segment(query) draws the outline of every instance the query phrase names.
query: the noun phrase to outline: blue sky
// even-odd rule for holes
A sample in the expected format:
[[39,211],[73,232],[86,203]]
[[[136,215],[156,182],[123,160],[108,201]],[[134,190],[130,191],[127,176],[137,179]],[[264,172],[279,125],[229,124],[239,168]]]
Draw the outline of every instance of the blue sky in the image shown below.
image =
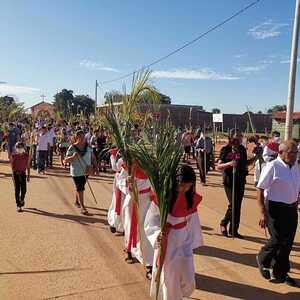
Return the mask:
[[[40,95],[46,95],[46,101],[51,102],[55,93],[63,88],[72,89],[75,94],[88,94],[94,97],[94,88],[95,80],[102,81],[109,80],[132,71],[170,52],[253,1],[249,0],[192,0],[188,1],[170,0],[117,0],[113,1],[109,0],[1,0],[0,16],[1,43],[0,52],[0,83],[0,95],[16,95],[27,107],[42,100]],[[161,92],[170,96],[173,103],[201,105],[208,111],[217,106],[224,112],[244,112],[248,105],[252,111],[264,110],[276,104],[286,104],[290,49],[295,0],[262,0],[259,4],[220,29],[194,44],[190,47],[153,67],[153,83]],[[121,90],[124,80],[101,86],[100,99],[106,91],[114,89]],[[300,110],[300,96],[297,88],[295,110]],[[130,78],[124,83],[130,87]]]

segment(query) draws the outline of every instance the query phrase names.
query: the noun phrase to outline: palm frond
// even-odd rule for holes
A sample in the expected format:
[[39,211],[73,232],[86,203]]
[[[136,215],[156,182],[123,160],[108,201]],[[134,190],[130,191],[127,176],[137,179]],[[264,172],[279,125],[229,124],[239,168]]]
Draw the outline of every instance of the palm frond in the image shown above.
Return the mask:
[[115,106],[112,100],[110,102],[108,107],[105,112],[105,118],[108,124],[120,153],[127,165],[129,174],[131,174],[132,159],[132,154],[129,146],[132,144],[131,130],[132,130],[134,121],[133,118],[134,112],[138,111],[138,106],[142,98],[143,93],[147,92],[152,95],[153,101],[155,104],[155,99],[158,98],[156,89],[149,82],[151,73],[148,69],[133,76],[132,85],[130,94],[126,94],[126,89],[124,86],[124,93],[122,102],[122,106],[117,112]]
[[[178,168],[183,152],[182,146],[176,142],[175,136],[175,130],[168,121],[164,124],[157,122],[150,131],[148,127],[147,134],[148,138],[143,140],[136,144],[131,146],[132,155],[138,160],[142,168],[148,176],[157,197],[160,214],[160,223],[161,231],[164,233],[172,195],[172,189],[174,177],[176,176]],[[161,249],[160,254],[160,264],[158,269],[156,278],[157,284],[156,298],[158,299],[160,279],[163,263],[163,258],[165,253],[165,249]]]

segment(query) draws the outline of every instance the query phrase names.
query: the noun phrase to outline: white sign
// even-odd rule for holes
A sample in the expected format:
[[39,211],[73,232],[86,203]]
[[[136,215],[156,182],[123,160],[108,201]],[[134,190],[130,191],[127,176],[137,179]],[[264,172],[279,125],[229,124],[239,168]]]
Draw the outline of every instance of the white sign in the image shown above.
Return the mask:
[[217,114],[213,114],[213,123],[223,123],[223,114],[221,113]]

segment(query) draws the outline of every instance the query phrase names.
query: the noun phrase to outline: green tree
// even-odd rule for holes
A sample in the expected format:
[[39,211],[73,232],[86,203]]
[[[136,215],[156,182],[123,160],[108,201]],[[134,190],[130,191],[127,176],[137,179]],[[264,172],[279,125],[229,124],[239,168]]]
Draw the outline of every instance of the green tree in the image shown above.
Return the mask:
[[95,107],[95,101],[92,99],[87,95],[75,95],[72,101],[72,110],[71,110],[73,114],[79,114],[83,111],[84,115],[88,115],[92,113],[94,113]]
[[2,96],[4,97],[0,97],[0,123],[2,123],[10,121],[14,121],[22,119],[24,119],[26,115],[25,113],[24,104],[16,101],[13,97],[9,96]]
[[55,110],[61,113],[63,117],[65,117],[72,112],[73,108],[72,107],[74,97],[73,95],[73,91],[71,90],[66,89],[62,89],[62,91],[54,95],[54,103]]
[[109,92],[106,92],[104,96],[105,102],[105,104],[112,103],[110,102],[117,103],[121,103],[123,100],[123,94],[120,92],[116,90],[113,90]]
[[287,108],[286,105],[277,105],[273,106],[274,107],[268,109],[267,112],[267,113],[272,114],[270,113],[281,112],[285,112]]
[[218,108],[213,108],[212,111],[213,114],[217,114],[221,113],[221,110]]

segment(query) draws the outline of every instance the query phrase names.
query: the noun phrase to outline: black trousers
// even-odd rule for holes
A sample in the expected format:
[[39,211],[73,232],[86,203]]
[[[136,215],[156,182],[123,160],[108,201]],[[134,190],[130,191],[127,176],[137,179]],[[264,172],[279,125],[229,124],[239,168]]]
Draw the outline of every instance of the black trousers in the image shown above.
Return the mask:
[[14,184],[15,190],[15,197],[17,206],[20,207],[24,206],[24,201],[26,193],[27,188],[26,187],[26,174],[25,172],[19,173],[14,172],[13,175]]
[[266,268],[272,267],[274,277],[278,279],[284,279],[287,275],[290,269],[289,255],[292,249],[298,223],[298,218],[297,205],[288,205],[281,202],[267,201],[268,215],[269,213],[268,228],[270,238],[267,242],[261,249],[258,256],[260,263]]
[[[198,168],[199,170],[201,183],[206,183],[206,176],[210,168],[211,155],[210,153],[206,153],[206,159],[205,157],[205,153],[201,151],[198,152],[198,157],[197,162]],[[205,167],[206,164],[206,169]]]
[[[244,195],[245,187],[245,183],[246,183],[244,179],[240,179],[236,181],[235,186],[234,208],[234,233],[237,233],[239,228],[241,211],[242,202]],[[220,225],[225,227],[229,224],[230,224],[229,231],[229,233],[232,233],[232,192],[233,192],[232,188],[232,184],[230,185],[224,184],[224,189],[229,203],[228,206],[227,210],[224,217],[221,222]]]
[[32,148],[32,153],[33,151],[32,156],[32,165],[33,169],[35,169],[36,171],[37,167],[37,145],[34,144]]
[[50,146],[48,150],[47,163],[47,167],[50,167],[48,166],[52,167],[53,165],[53,157],[54,147],[52,146]]
[[47,160],[48,154],[48,150],[39,150],[38,153],[38,171],[44,171],[45,169],[45,165]]

